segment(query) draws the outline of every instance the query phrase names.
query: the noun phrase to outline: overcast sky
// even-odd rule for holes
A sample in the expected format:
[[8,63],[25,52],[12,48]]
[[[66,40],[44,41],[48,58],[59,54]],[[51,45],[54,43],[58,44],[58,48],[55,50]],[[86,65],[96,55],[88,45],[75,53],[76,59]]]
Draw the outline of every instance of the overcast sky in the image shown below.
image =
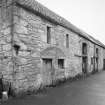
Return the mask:
[[105,0],[36,0],[39,2],[50,9],[51,10],[63,17],[79,28],[83,30],[87,33],[94,37],[95,38],[99,40],[105,44]]

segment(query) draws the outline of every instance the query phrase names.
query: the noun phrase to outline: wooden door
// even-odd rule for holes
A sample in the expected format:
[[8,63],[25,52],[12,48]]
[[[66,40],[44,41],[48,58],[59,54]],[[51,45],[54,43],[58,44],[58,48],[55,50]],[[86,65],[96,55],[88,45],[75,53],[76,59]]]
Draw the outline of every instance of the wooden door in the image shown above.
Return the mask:
[[52,59],[43,59],[43,64],[44,74],[42,75],[45,75],[44,78],[46,85],[47,85],[51,84],[52,80]]

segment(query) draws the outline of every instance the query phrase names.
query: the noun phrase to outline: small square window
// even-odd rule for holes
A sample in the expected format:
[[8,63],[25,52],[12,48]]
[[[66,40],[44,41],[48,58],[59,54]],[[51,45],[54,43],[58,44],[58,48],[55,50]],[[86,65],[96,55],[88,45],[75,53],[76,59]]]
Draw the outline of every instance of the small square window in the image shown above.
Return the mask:
[[64,69],[64,59],[58,59],[58,68],[63,69]]

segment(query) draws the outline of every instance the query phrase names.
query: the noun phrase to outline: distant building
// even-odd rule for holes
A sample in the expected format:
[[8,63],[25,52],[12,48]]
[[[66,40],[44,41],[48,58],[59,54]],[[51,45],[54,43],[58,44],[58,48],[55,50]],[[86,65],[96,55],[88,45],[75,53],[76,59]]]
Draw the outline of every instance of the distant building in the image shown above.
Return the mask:
[[31,91],[40,88],[40,86],[50,85],[51,84],[57,80],[63,79],[65,78],[74,77],[79,74],[88,74],[105,69],[105,46],[100,42],[95,39],[86,33],[79,29],[63,18],[48,9],[34,0],[0,0],[0,72],[2,72],[5,81],[11,82],[12,89],[13,89],[16,94],[29,90]]

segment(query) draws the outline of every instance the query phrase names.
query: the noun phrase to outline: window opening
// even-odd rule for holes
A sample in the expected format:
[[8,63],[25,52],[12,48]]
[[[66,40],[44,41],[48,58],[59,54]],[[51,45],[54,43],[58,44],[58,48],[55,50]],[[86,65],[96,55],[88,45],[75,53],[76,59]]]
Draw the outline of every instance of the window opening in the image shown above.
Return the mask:
[[47,43],[50,44],[51,42],[51,27],[47,26]]
[[98,57],[98,48],[96,48],[96,54]]
[[91,59],[91,64],[93,64],[93,56]]
[[64,59],[58,59],[58,68],[63,69],[64,69]]
[[69,48],[69,36],[70,35],[66,34],[66,48]]
[[84,43],[82,45],[82,54],[86,55],[87,53],[87,45],[88,44]]

